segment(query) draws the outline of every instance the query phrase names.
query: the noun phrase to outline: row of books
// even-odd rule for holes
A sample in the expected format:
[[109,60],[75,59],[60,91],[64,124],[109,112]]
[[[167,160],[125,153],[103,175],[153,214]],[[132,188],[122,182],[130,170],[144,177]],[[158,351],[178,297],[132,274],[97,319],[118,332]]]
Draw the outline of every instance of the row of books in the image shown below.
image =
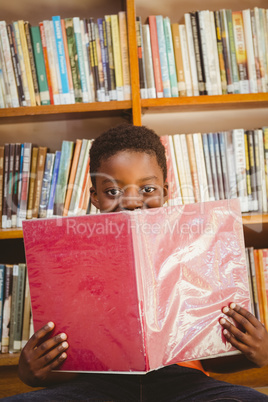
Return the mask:
[[77,139],[75,144],[71,141],[63,141],[61,150],[54,153],[48,152],[48,148],[35,146],[31,143],[6,144],[0,148],[0,213],[2,228],[21,227],[23,219],[42,218],[54,216],[80,215],[90,213],[90,191],[91,183],[89,171],[89,151],[92,140],[83,140]]
[[31,313],[31,304],[29,286],[26,265],[23,263],[11,265],[9,264],[0,264],[0,350],[2,353],[15,352],[19,352],[25,345],[33,332],[33,329]]
[[[25,264],[18,264],[16,265],[0,265],[0,345],[0,350],[2,353],[15,352],[19,352],[26,343],[33,332],[29,286]],[[257,250],[252,247],[246,248],[246,258],[251,299],[251,307],[254,314],[265,326],[268,330],[268,314],[267,310],[268,294],[268,249],[263,249]]]
[[61,19],[60,16],[53,16],[51,20],[45,20],[39,23],[39,26],[31,26],[29,22],[21,20],[8,24],[4,21],[0,21],[0,108],[9,107],[57,104],[72,104],[78,102],[86,102],[120,100],[127,100],[131,98],[130,74],[129,65],[126,13],[122,11],[114,15],[106,15],[95,22],[93,18],[85,18],[81,19],[77,17]]
[[148,24],[142,24],[141,17],[136,17],[136,26],[139,66],[141,98],[155,98],[185,96],[212,95],[239,93],[247,93],[268,92],[268,10],[256,7],[252,10],[234,11],[227,9],[216,11],[203,10],[184,14],[184,23],[172,23],[168,17],[149,15]]
[[225,199],[239,198],[242,212],[258,211],[260,213],[267,213],[268,183],[268,127],[261,129],[250,130],[238,129],[226,132],[210,133],[178,134],[160,137],[165,146],[167,154],[169,193],[170,205],[176,205]]

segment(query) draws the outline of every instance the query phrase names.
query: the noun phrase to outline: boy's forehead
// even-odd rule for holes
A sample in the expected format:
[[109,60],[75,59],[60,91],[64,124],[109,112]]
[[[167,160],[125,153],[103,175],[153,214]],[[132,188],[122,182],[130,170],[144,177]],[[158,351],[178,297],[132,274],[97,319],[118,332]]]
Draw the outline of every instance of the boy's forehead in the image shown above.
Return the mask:
[[103,158],[100,163],[100,169],[106,168],[107,166],[124,164],[128,163],[132,165],[140,165],[140,164],[144,165],[151,164],[155,165],[155,164],[160,168],[158,164],[156,156],[154,153],[149,153],[144,151],[122,150],[124,151],[119,151],[105,159]]

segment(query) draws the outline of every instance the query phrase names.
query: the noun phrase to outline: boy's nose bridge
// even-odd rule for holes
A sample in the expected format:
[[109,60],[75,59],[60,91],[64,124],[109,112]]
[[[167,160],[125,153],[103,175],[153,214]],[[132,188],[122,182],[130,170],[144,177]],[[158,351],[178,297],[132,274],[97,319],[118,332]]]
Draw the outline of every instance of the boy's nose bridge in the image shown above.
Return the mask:
[[134,185],[131,185],[126,187],[125,186],[122,199],[123,207],[126,208],[135,208],[140,207],[143,203],[143,198],[141,192],[140,194],[140,189],[138,186]]

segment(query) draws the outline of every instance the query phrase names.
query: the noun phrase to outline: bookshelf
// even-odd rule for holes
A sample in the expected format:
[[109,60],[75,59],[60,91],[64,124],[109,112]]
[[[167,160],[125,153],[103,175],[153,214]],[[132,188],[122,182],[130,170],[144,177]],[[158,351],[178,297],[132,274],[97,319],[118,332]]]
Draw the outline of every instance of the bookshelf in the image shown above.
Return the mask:
[[[74,140],[78,137],[83,138],[96,138],[101,132],[126,120],[138,125],[144,124],[153,129],[160,135],[180,133],[207,132],[232,129],[241,127],[250,129],[260,126],[268,125],[268,93],[168,98],[158,99],[141,99],[139,88],[139,74],[136,42],[135,15],[141,15],[143,23],[150,14],[160,14],[172,17],[173,21],[182,22],[184,13],[201,8],[197,0],[184,1],[170,0],[164,3],[160,0],[141,1],[137,0],[88,2],[67,0],[47,0],[43,5],[32,10],[32,0],[25,0],[22,8],[17,0],[12,0],[6,7],[1,17],[9,22],[21,19],[27,20],[31,15],[30,22],[36,25],[40,21],[58,14],[64,17],[89,15],[95,17],[115,13],[121,10],[127,10],[128,37],[131,78],[132,101],[97,102],[84,104],[14,108],[0,109],[0,146],[7,142],[34,142],[41,146],[49,146],[52,152],[59,148],[63,139]],[[254,214],[243,216],[244,233],[247,246],[268,247],[268,215]],[[266,367],[260,370],[252,370],[226,375],[212,375],[216,378],[253,387],[268,386],[268,372]],[[232,0],[205,0],[201,7],[213,10],[227,7],[236,10],[251,7],[267,7],[267,0],[241,0],[234,4]],[[5,253],[7,247],[12,254],[16,248],[17,241],[22,242],[23,236],[21,228],[20,229],[0,230],[0,254]],[[19,355],[0,355],[0,371],[4,378],[13,377],[18,363]],[[20,393],[20,385],[15,391]]]

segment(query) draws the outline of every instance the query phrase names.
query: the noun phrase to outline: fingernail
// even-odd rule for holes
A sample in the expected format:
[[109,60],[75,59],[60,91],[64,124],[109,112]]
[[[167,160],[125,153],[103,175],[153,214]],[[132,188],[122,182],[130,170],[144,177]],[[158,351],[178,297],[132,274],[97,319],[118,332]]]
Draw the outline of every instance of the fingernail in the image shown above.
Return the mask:
[[223,331],[223,334],[228,336],[229,334],[227,330],[225,328]]
[[67,354],[65,352],[63,353],[62,353],[60,357],[63,359],[66,359],[67,358]]
[[67,342],[63,342],[62,345],[62,347],[65,349],[69,347],[67,346],[69,346]]
[[229,309],[228,307],[224,307],[222,311],[224,312],[222,313],[226,313],[230,310]]
[[226,322],[227,321],[223,318],[220,319],[220,324],[225,324]]
[[50,329],[54,328],[54,323],[52,322],[48,322],[46,326],[48,328],[46,329]]
[[67,339],[67,335],[65,333],[61,333],[60,336],[61,339],[63,340]]
[[230,308],[234,309],[236,307],[236,303],[231,303],[230,306]]

